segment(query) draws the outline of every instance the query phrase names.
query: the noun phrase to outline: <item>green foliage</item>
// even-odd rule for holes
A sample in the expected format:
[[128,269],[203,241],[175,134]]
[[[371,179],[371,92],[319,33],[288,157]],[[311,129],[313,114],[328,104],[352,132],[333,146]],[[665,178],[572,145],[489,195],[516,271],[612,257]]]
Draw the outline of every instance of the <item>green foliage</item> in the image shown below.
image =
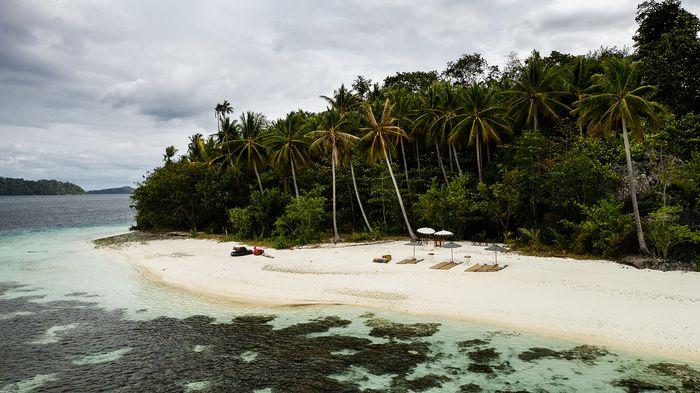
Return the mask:
[[672,154],[681,159],[689,160],[694,152],[700,152],[700,114],[690,113],[680,116],[669,116],[664,122],[662,127],[660,136],[666,144],[667,153]]
[[602,198],[614,192],[621,184],[619,176],[614,172],[610,163],[603,161],[604,155],[602,144],[586,138],[579,138],[571,149],[562,154],[546,174],[545,183],[548,197],[547,202],[563,216],[576,217],[579,213],[581,205],[590,206],[594,205]]
[[650,214],[647,220],[647,235],[659,255],[667,260],[669,250],[674,246],[683,242],[700,240],[700,233],[692,231],[688,225],[682,225],[678,223],[680,214],[682,209],[677,206],[664,206]]
[[639,27],[634,37],[637,53],[642,65],[641,70],[644,77],[649,83],[658,86],[658,96],[661,101],[669,105],[678,113],[686,113],[700,108],[700,48],[700,39],[698,35],[700,28],[700,19],[682,8],[679,0],[665,0],[663,1],[645,1],[638,7],[637,20]]
[[44,179],[35,181],[20,179],[0,177],[0,195],[78,195],[85,194],[85,191],[79,186],[75,184],[67,182],[62,182],[55,180],[48,180]]
[[425,194],[420,195],[414,207],[414,211],[426,225],[451,231],[458,238],[463,238],[468,230],[468,224],[480,216],[477,195],[474,191],[474,187],[470,183],[470,177],[466,174],[456,178],[447,185],[438,185],[435,180]]
[[498,222],[500,226],[505,241],[508,237],[511,218],[516,215],[520,206],[521,195],[519,190],[512,185],[513,180],[512,176],[507,175],[502,182],[491,185],[480,183],[478,189],[481,199],[479,203],[480,210],[485,214]]
[[272,188],[251,193],[249,205],[243,208],[234,208],[229,210],[229,220],[234,232],[239,238],[246,239],[257,239],[271,236],[277,218],[281,216],[291,199],[289,194],[276,188]]
[[622,212],[622,204],[612,199],[604,199],[594,206],[588,207],[583,207],[585,218],[581,223],[576,226],[575,246],[580,251],[611,256],[616,254],[619,247],[627,235],[633,231],[633,218],[627,215]]
[[215,172],[204,163],[173,162],[157,168],[148,174],[132,195],[133,205],[136,211],[136,226],[141,229],[173,229],[186,230],[193,229],[220,230],[225,227],[227,222],[226,209],[232,206],[241,205],[247,202],[248,193],[246,189],[239,186],[241,180],[240,176],[230,171],[219,173]]
[[325,209],[326,201],[325,197],[304,195],[292,199],[285,209],[281,217],[277,218],[275,225],[278,241],[277,245],[294,245],[307,244],[319,241],[323,222],[320,218],[325,216]]

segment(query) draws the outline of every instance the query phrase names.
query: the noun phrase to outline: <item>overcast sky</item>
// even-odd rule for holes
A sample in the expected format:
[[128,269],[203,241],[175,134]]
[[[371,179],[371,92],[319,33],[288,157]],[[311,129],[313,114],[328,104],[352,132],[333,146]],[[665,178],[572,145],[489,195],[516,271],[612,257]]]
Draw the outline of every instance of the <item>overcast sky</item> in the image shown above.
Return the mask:
[[[506,54],[515,50],[522,58],[535,47],[546,55],[552,50],[579,54],[605,46],[631,46],[637,0],[548,1],[544,0],[342,1],[164,1],[130,0],[108,1],[0,0],[0,177],[53,178],[74,182],[88,189],[127,185],[139,181],[144,173],[160,163],[164,146],[172,144],[183,150],[188,136],[195,132],[212,133],[216,128],[212,107],[227,98],[237,111],[252,109],[274,118],[298,108],[315,111],[325,107],[317,96],[330,93],[342,83],[349,84],[358,73],[377,81],[397,71],[442,70],[446,62],[466,53],[481,52],[491,64],[501,64]],[[685,8],[698,15],[700,0],[684,1]]]

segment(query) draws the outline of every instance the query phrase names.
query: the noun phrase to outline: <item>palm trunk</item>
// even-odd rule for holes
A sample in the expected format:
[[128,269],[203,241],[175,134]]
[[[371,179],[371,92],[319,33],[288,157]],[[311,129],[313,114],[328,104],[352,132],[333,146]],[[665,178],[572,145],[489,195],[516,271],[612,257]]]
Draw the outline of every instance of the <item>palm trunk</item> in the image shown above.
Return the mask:
[[454,171],[454,167],[452,157],[452,151],[448,143],[448,159],[450,167],[450,170],[452,174]]
[[383,146],[383,151],[385,158],[389,171],[397,196],[399,203],[405,222],[407,229],[412,240],[416,240],[417,238],[412,229],[410,225],[400,192],[390,163],[385,149]]
[[290,159],[292,178],[293,176],[293,181],[295,193],[296,198],[297,197],[299,197],[299,192],[296,177],[295,170],[294,159],[292,158]]
[[478,173],[479,183],[483,183],[482,172],[482,168],[480,148],[480,140],[478,132],[476,135],[476,141],[475,146],[476,150],[477,166]]
[[534,131],[538,131],[538,121],[537,114],[535,114],[533,119],[534,127]]
[[459,160],[456,149],[454,145],[452,145],[452,148],[453,154],[458,172],[461,176],[462,172],[461,167],[459,163]]
[[404,148],[404,143],[402,137],[400,140],[400,145],[402,154],[404,169],[407,189],[410,195],[411,190],[410,189],[410,182],[407,163],[406,156]]
[[331,159],[332,165],[332,220],[333,224],[334,236],[333,242],[336,243],[340,241],[340,238],[338,233],[336,215],[336,178],[335,174],[336,150],[335,143],[332,148],[332,155]]
[[486,144],[487,162],[490,163],[491,161],[490,147],[490,143],[486,143]]
[[360,210],[366,225],[370,233],[371,231],[372,233],[372,229],[369,222],[365,212],[363,206],[359,193],[357,186],[352,161],[350,161],[351,176],[355,193]]
[[445,167],[444,167],[441,155],[439,146],[437,140],[435,140],[435,145],[439,166],[442,172],[444,179],[446,183],[449,183],[448,178],[446,174]]
[[415,147],[415,155],[417,167],[418,170],[420,171],[421,168],[419,156],[419,152],[418,141],[415,141],[414,145]]
[[628,174],[628,178],[632,203],[633,210],[635,218],[638,239],[640,252],[646,255],[650,253],[646,245],[642,227],[641,218],[639,211],[636,192],[636,185],[634,171],[632,163],[630,147],[625,119],[623,116],[622,120],[623,134],[623,138]]
[[253,166],[254,170],[257,180],[259,186],[260,192],[263,192],[263,188],[260,176],[255,161],[253,161]]

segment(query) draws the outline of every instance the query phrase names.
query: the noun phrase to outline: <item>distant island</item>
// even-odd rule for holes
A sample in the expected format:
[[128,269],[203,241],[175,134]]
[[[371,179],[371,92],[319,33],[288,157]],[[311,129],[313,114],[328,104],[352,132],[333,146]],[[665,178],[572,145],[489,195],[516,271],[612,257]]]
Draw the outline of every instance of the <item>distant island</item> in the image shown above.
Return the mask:
[[50,180],[44,179],[35,181],[15,178],[0,177],[0,195],[80,195],[85,194],[85,190],[78,185],[68,182],[63,182],[55,180]]
[[124,187],[111,188],[87,191],[87,194],[129,194],[133,193],[134,189],[133,187],[127,186],[122,186]]

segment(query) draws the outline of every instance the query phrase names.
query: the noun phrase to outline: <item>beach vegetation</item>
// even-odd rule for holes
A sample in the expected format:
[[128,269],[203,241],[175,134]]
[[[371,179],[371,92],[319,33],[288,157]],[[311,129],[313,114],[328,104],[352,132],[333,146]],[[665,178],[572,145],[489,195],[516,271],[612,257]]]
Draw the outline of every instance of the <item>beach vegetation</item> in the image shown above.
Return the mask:
[[[227,100],[215,107],[216,127],[194,133],[182,153],[170,146],[163,157],[164,164],[149,172],[133,196],[138,228],[231,232],[235,238],[273,242],[281,246],[321,241],[362,241],[389,236],[415,237],[414,225],[450,230],[460,239],[507,241],[521,251],[550,255],[614,257],[649,252],[691,266],[699,256],[695,242],[661,240],[664,225],[695,233],[700,229],[700,113],[696,108],[698,91],[695,55],[700,44],[698,19],[674,0],[642,3],[638,9],[634,48],[605,47],[586,53],[532,52],[523,59],[511,52],[500,65],[489,64],[479,53],[467,53],[446,64],[444,70],[404,71],[387,76],[381,84],[361,75],[320,98],[327,108],[317,112],[293,111],[275,120],[253,111],[236,112]],[[671,225],[660,212],[674,211]]]

